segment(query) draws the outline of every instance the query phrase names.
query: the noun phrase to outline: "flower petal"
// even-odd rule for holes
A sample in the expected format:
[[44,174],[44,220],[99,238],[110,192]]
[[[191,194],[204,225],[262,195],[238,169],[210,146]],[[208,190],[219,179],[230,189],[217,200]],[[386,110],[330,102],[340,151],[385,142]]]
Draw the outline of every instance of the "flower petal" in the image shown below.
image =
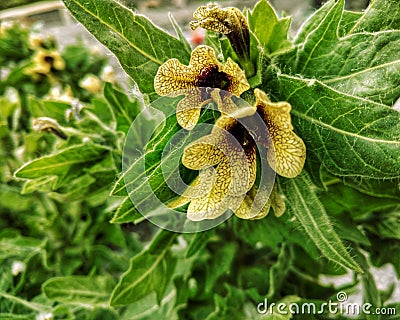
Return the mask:
[[250,89],[250,86],[248,82],[244,71],[240,68],[238,64],[233,61],[232,59],[228,58],[226,63],[222,66],[222,70],[220,71],[224,72],[229,75],[231,79],[231,83],[227,90],[228,91],[238,96],[239,96],[244,92]]
[[235,119],[241,118],[253,115],[257,111],[256,107],[249,106],[239,107],[237,103],[233,99],[235,96],[226,91],[222,91],[216,88],[211,91],[210,95],[212,100],[216,103],[220,112],[227,116],[229,116]]
[[284,177],[291,178],[296,177],[302,170],[304,165],[306,154],[305,146],[302,140],[297,135],[292,132],[288,132],[276,130],[272,130],[270,131],[272,138],[275,152],[268,152],[267,159],[270,166],[280,175]]
[[259,189],[255,184],[249,191],[246,195],[245,199],[241,204],[239,208],[235,211],[235,215],[243,219],[259,219],[266,216],[270,209],[271,204],[270,195],[270,191],[267,187],[263,187]]
[[213,166],[217,164],[221,161],[224,156],[223,151],[218,147],[220,143],[217,136],[211,134],[200,138],[187,146],[184,151],[182,158],[182,164],[189,169],[195,170],[199,170],[205,167],[209,166]]
[[196,87],[196,84],[201,71],[205,68],[215,67],[219,68],[219,63],[212,48],[204,45],[195,48],[192,52],[190,62],[188,66],[184,65],[177,59],[169,59],[162,65],[159,68],[154,81],[154,87],[157,94],[162,95],[167,95],[175,91]]
[[203,100],[201,88],[192,88],[194,89],[184,90],[185,97],[179,102],[177,106],[176,113],[177,120],[180,126],[187,130],[192,130],[197,123],[200,116],[201,108],[212,100],[210,99]]
[[195,87],[196,78],[196,74],[193,74],[190,66],[186,66],[180,63],[179,59],[168,59],[164,64],[159,67],[158,71],[154,80],[154,88],[156,93],[160,95],[169,95],[169,94],[182,89],[186,89]]
[[203,28],[207,30],[211,30],[219,33],[226,34],[230,33],[231,29],[223,23],[228,17],[227,11],[220,8],[216,4],[212,4],[212,3],[206,6],[199,6],[193,14],[193,16],[197,21],[190,22],[190,26],[193,30],[199,27]]
[[264,92],[258,89],[255,89],[257,111],[266,123],[274,146],[274,151],[269,149],[267,157],[269,165],[280,175],[288,178],[292,178],[300,174],[303,168],[306,156],[306,148],[302,139],[296,135],[293,131],[290,114],[291,107],[289,103],[285,102],[272,103]]

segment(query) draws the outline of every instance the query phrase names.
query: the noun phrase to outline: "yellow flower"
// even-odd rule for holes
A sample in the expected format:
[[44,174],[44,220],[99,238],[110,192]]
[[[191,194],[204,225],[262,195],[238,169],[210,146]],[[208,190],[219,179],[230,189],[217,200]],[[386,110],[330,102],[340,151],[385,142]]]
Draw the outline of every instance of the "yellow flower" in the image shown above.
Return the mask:
[[[268,129],[274,148],[274,153],[270,149],[267,155],[267,159],[269,164],[276,173],[284,177],[293,178],[300,174],[304,165],[306,154],[306,148],[302,139],[293,132],[293,127],[291,123],[291,115],[290,117],[291,105],[287,102],[281,102],[273,103],[263,91],[259,89],[255,89],[256,103],[257,112],[264,121]],[[268,145],[264,146],[268,148]]]
[[[179,124],[186,129],[192,129],[197,122],[200,115],[201,108],[213,99],[212,94],[213,90],[204,90],[200,88],[219,88],[238,96],[250,88],[245,75],[238,65],[229,58],[225,64],[220,63],[215,56],[214,50],[210,47],[202,45],[194,49],[188,66],[181,64],[179,60],[175,59],[169,59],[159,68],[154,81],[154,86],[156,93],[162,96],[177,96],[183,94],[186,96],[177,104],[177,119]],[[219,104],[220,110],[224,113],[223,104]]]
[[[263,91],[255,89],[256,103],[254,107],[238,108],[230,114],[222,115],[217,121],[211,133],[193,142],[186,147],[182,158],[183,165],[192,170],[200,170],[199,176],[178,200],[172,202],[169,206],[176,207],[190,201],[187,213],[190,220],[216,219],[230,209],[239,217],[245,219],[259,219],[268,214],[271,206],[278,217],[285,211],[285,204],[277,192],[276,186],[266,184],[258,186],[254,184],[256,177],[256,156],[257,148],[256,143],[263,145],[266,150],[266,158],[260,161],[267,161],[270,167],[281,176],[292,178],[300,174],[304,165],[306,151],[304,143],[293,131],[290,115],[291,105],[286,102],[272,103]],[[257,125],[255,113],[261,118],[269,132],[265,137],[265,127]],[[254,129],[248,127],[246,123],[254,123]]]
[[102,84],[100,79],[95,75],[91,74],[87,74],[79,83],[79,86],[84,89],[88,91],[93,94],[99,93],[100,92],[102,88]]
[[206,219],[214,219],[222,215],[229,209],[235,210],[239,207],[245,196],[254,183],[256,176],[256,146],[250,135],[242,126],[237,119],[253,115],[257,111],[253,107],[248,107],[237,110],[234,114],[221,116],[216,122],[211,133],[193,142],[186,147],[182,158],[183,165],[192,170],[200,170],[199,176],[192,185],[174,205],[175,206],[191,201],[187,211],[188,218],[194,221]]
[[193,17],[197,20],[190,22],[190,25],[193,30],[199,27],[226,35],[240,60],[244,60],[244,62],[248,62],[250,57],[250,33],[248,24],[242,12],[238,9],[234,7],[220,8],[217,4],[212,3],[200,7],[194,12]]
[[41,49],[36,51],[32,58],[33,66],[27,69],[27,74],[33,75],[40,74],[45,75],[49,74],[53,70],[63,70],[65,67],[65,63],[59,52],[52,50],[43,50]]

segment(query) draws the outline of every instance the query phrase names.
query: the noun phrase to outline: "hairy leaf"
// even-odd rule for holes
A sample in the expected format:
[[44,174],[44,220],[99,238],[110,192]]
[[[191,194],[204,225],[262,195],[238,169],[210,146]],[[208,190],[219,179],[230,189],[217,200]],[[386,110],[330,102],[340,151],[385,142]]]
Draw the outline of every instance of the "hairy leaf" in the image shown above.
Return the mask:
[[[264,75],[265,90],[270,91],[276,100],[288,100],[293,106],[292,115],[295,128],[307,145],[307,166],[318,186],[319,162],[334,175],[356,178],[386,179],[400,177],[400,113],[390,108],[400,95],[400,52],[396,49],[400,43],[400,30],[388,30],[373,32],[355,32],[354,25],[364,23],[372,25],[371,19],[383,19],[379,13],[385,1],[378,0],[374,2],[364,15],[350,13],[343,10],[344,4],[343,0],[335,1],[331,0],[309,18],[300,29],[295,41],[295,49],[272,60],[272,66]],[[399,9],[393,10],[386,13],[391,16]],[[350,30],[344,35],[344,28]],[[387,6],[392,7],[392,0]]]
[[358,272],[362,272],[362,270],[346,249],[343,244],[332,225],[327,215],[325,210],[314,191],[310,180],[306,173],[302,173],[301,175],[293,179],[288,179],[282,184],[282,188],[287,199],[290,199],[289,208],[292,213],[301,224],[307,234],[325,257],[341,266],[346,267]]
[[97,39],[105,45],[116,55],[124,69],[138,85],[142,93],[149,94],[152,98],[156,98],[153,85],[154,77],[160,65],[169,58],[174,58],[181,59],[183,63],[187,63],[190,56],[186,46],[180,41],[157,27],[146,17],[135,13],[115,1],[103,0],[64,0],[65,5],[78,21],[82,23]]

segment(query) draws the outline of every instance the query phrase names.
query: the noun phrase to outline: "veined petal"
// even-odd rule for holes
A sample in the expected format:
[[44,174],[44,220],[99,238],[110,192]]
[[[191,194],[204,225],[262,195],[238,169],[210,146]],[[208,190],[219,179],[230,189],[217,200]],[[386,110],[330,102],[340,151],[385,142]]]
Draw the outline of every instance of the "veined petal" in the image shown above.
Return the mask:
[[159,68],[155,78],[154,83],[155,92],[160,95],[167,95],[173,92],[178,90],[191,88],[195,87],[196,75],[191,72],[191,68],[180,63],[179,59],[169,59],[162,65]]
[[154,81],[154,87],[157,94],[162,95],[167,95],[175,91],[193,88],[197,86],[198,79],[202,70],[206,68],[214,67],[218,69],[219,63],[216,58],[213,49],[205,45],[196,47],[192,52],[190,62],[188,66],[182,64],[179,60],[174,58],[168,60],[162,65],[159,68]]
[[278,217],[282,216],[283,214],[286,210],[286,206],[282,195],[278,193],[277,185],[275,184],[271,194],[271,205],[274,211],[275,216]]
[[296,135],[293,131],[290,114],[291,107],[289,103],[283,102],[274,103],[270,101],[267,95],[262,91],[256,88],[254,92],[256,96],[256,103],[257,111],[263,119],[267,126],[274,146],[274,152],[270,149],[267,156],[268,164],[280,175],[288,178],[292,178],[300,174],[303,168],[306,156],[306,148],[301,138]]
[[217,164],[221,161],[224,156],[223,151],[217,146],[221,143],[216,136],[211,134],[200,138],[187,146],[184,151],[182,159],[182,164],[186,167],[193,170],[199,170],[207,166],[213,166]]
[[305,162],[306,152],[304,142],[297,135],[292,132],[288,132],[270,129],[270,133],[272,138],[275,152],[268,152],[267,157],[268,162],[272,169],[274,170],[280,175],[284,177],[291,178],[296,177],[302,170]]
[[197,123],[200,116],[201,110],[202,107],[212,101],[210,99],[203,100],[201,90],[198,88],[193,88],[186,91],[185,93],[185,97],[179,102],[177,106],[176,113],[177,120],[180,126],[187,130],[191,130]]
[[269,212],[271,204],[270,191],[267,187],[263,187],[259,189],[255,184],[249,191],[246,195],[244,200],[241,204],[239,208],[235,211],[235,215],[243,219],[259,219],[265,217]]
[[239,107],[232,99],[234,96],[226,92],[216,88],[216,89],[212,90],[210,94],[211,98],[218,106],[218,110],[225,115],[231,117],[235,119],[242,118],[253,115],[257,111],[256,107],[249,106],[243,107]]
[[[227,195],[231,179],[230,175],[226,177],[224,169],[217,166],[214,173],[216,174],[214,183],[211,189],[205,193],[198,193],[197,197],[191,199],[187,212],[188,218],[193,221],[198,221],[206,219],[215,219],[224,214],[229,209],[229,203]],[[211,166],[202,170],[199,176],[208,177],[214,170]],[[203,181],[207,181],[208,180],[199,178]],[[204,188],[200,188],[201,191]]]
[[212,3],[205,6],[201,6],[194,12],[193,17],[197,20],[190,22],[190,25],[193,30],[199,27],[219,33],[223,34],[227,36],[233,48],[240,60],[249,61],[250,53],[250,33],[248,24],[245,17],[241,11],[235,7],[221,8],[216,4]]
[[214,4],[210,4],[206,6],[201,6],[193,13],[193,17],[198,21],[191,21],[190,26],[193,30],[199,27],[203,28],[207,30],[211,30],[219,33],[226,34],[230,33],[231,31],[230,27],[224,24],[223,22],[228,19],[228,15],[227,11],[222,10],[218,5]]
[[238,96],[239,96],[244,92],[250,89],[250,86],[248,82],[244,71],[240,68],[238,64],[233,61],[232,59],[228,58],[226,63],[222,66],[221,71],[226,73],[226,74],[230,75],[231,79],[231,81],[230,85],[226,90]]

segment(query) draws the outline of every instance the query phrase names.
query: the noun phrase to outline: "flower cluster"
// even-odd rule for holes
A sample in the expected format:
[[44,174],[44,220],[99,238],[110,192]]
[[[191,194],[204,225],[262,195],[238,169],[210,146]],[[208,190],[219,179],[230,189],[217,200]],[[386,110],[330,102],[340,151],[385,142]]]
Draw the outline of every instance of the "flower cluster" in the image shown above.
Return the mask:
[[[265,151],[265,161],[271,169],[281,176],[288,178],[296,177],[301,172],[305,162],[306,152],[304,142],[294,133],[290,115],[291,105],[287,102],[271,102],[266,93],[260,89],[254,89],[255,102],[253,106],[239,106],[236,101],[241,94],[250,89],[245,73],[232,59],[228,58],[225,64],[218,61],[213,48],[203,45],[193,49],[189,65],[183,65],[176,59],[167,60],[159,69],[154,82],[155,91],[160,95],[185,96],[177,105],[177,121],[183,128],[191,130],[198,122],[202,107],[211,102],[216,104],[221,115],[217,120],[210,134],[204,136],[186,146],[182,159],[182,164],[190,169],[199,171],[199,175],[188,188],[183,195],[169,204],[173,208],[189,203],[187,211],[188,218],[194,221],[217,218],[230,209],[240,218],[249,219],[258,219],[264,217],[272,206],[277,217],[285,211],[285,205],[277,190],[276,184],[271,186],[256,183],[257,171],[257,147],[262,146]],[[196,21],[191,23],[192,28],[202,27],[227,35],[238,56],[248,60],[249,54],[248,36],[249,32],[246,20],[240,11],[235,8],[221,9],[214,4],[197,9],[194,15]],[[263,125],[252,128],[245,123],[253,123],[260,118]]]

